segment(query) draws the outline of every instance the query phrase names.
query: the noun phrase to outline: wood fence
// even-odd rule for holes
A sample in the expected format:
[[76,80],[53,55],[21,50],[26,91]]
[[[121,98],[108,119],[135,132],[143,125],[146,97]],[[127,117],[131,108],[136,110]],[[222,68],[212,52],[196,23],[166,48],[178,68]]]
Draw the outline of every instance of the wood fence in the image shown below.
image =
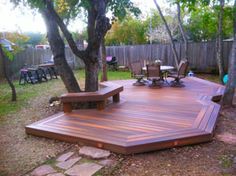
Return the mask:
[[[118,59],[118,64],[128,66],[128,63],[140,60],[143,63],[152,62],[157,59],[161,60],[163,65],[171,65],[175,66],[174,57],[171,48],[170,44],[153,44],[149,45],[115,46],[111,46],[107,47],[107,55],[114,56]],[[189,43],[189,50],[188,54],[189,58],[188,59],[190,64],[190,68],[194,71],[204,72],[208,72],[217,71],[216,52],[216,46],[215,42],[202,42],[200,43]],[[223,54],[225,69],[227,69],[228,64],[228,60],[232,45],[232,41],[228,42],[224,42]],[[176,42],[176,47],[179,58],[184,57],[184,45]]]
[[[7,61],[7,70],[9,75],[12,76],[18,77],[20,69],[24,67],[25,66],[29,67],[41,64],[51,60],[52,58],[52,53],[50,49],[41,49],[27,48],[27,49],[21,52],[16,55],[13,61]],[[72,53],[72,51],[68,48],[66,48],[65,51],[67,61],[72,68],[82,68],[84,67],[84,63]],[[2,64],[0,60],[0,79],[3,77],[2,72]]]
[[[118,64],[128,66],[129,61],[131,62],[139,60],[143,63],[151,62],[157,59],[160,59],[164,65],[174,65],[175,64],[173,55],[170,44],[154,44],[150,45],[143,45],[121,46],[112,46],[106,47],[107,56],[115,56],[118,60]],[[188,52],[190,67],[193,71],[208,72],[217,71],[216,54],[215,42],[202,42],[198,43],[189,43],[189,52]],[[37,65],[45,62],[51,60],[52,52],[48,50],[29,48],[17,54],[15,59],[11,63],[10,60],[7,64],[8,71],[10,76],[18,74],[21,68],[25,65],[31,66],[32,65]],[[84,68],[84,63],[80,59],[75,56],[69,48],[66,48],[66,57],[69,64],[72,68]],[[230,54],[232,45],[232,41],[225,41],[223,45],[223,54],[225,69],[227,70],[229,54]],[[184,55],[184,45],[176,42],[176,47],[178,54],[180,58]],[[0,79],[3,77],[2,72],[2,64],[0,60]]]

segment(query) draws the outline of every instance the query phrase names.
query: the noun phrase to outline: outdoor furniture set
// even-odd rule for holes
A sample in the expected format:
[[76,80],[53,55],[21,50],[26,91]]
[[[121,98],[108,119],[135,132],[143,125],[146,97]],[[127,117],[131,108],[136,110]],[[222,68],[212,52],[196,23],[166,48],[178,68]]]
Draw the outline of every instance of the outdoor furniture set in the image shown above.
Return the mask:
[[[138,80],[132,85],[137,86],[148,85],[151,87],[156,86],[160,86],[164,83],[165,83],[169,84],[168,80],[167,79],[168,77],[173,78],[170,85],[173,86],[180,87],[185,86],[181,83],[184,83],[180,80],[185,77],[187,73],[188,63],[187,61],[183,60],[181,60],[176,72],[172,72],[175,68],[172,66],[161,65],[161,63],[157,61],[157,62],[149,64],[145,65],[147,66],[142,67],[142,64],[139,62],[135,62],[130,64],[131,71],[132,77],[133,77]],[[147,78],[147,80],[144,79],[145,75]],[[152,84],[148,84],[149,83],[150,80]]]
[[42,64],[35,67],[26,67],[21,69],[20,71],[20,75],[19,84],[32,83],[30,84],[40,83],[44,81],[48,81],[48,79],[57,79],[57,73],[55,67],[56,66],[52,63],[48,63],[46,64]]

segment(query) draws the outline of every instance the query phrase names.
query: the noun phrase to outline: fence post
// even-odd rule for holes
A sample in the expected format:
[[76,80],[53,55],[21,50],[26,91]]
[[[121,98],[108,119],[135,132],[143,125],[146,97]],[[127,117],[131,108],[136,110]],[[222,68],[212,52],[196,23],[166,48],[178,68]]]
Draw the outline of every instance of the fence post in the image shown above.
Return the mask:
[[123,46],[123,52],[124,56],[123,61],[125,67],[126,65],[126,61],[125,50],[125,46]]
[[[137,48],[141,46],[133,46],[131,45],[127,46],[123,45],[122,48],[117,46],[113,46],[107,47],[108,51],[109,51],[109,55],[116,56],[119,61],[122,62],[122,60],[127,67],[127,63],[134,61],[135,57],[133,56],[138,56],[137,50],[141,54],[140,58],[150,61],[156,58],[156,57],[164,59],[165,63],[163,64],[174,65],[173,55],[171,49],[168,44],[154,44],[150,45],[144,45],[141,51]],[[205,71],[218,70],[217,65],[215,59],[215,46],[214,42],[200,42],[198,43],[189,43],[189,48],[188,52],[189,60],[191,68],[201,71]],[[17,60],[11,62],[9,66],[12,70],[12,74],[16,74],[21,68],[24,64],[33,65],[37,64],[43,61],[43,58],[47,53],[50,54],[48,50],[47,51],[43,50],[38,50],[34,48],[29,48],[16,55]],[[232,45],[232,41],[224,41],[224,62],[227,67],[228,59],[230,53]],[[179,55],[182,56],[182,47],[179,43]],[[77,56],[73,55],[73,62],[76,66],[76,57]],[[80,66],[84,64],[79,60],[78,60]],[[0,74],[2,69],[0,66]],[[123,52],[124,56],[121,56]],[[8,75],[11,76],[13,75]]]

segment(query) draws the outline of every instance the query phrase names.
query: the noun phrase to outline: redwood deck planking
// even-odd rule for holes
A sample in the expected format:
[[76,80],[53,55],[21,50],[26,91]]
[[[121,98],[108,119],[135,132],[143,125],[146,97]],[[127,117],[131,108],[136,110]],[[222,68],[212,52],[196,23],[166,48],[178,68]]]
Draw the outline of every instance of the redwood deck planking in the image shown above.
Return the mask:
[[69,142],[85,144],[107,149],[116,152],[126,154],[144,152],[179,146],[206,142],[212,140],[213,132],[219,112],[220,106],[211,100],[218,99],[224,93],[224,86],[223,86],[204,80],[192,77],[184,79],[185,87],[180,88],[176,88],[165,86],[161,88],[155,89],[145,86],[132,86],[133,80],[113,81],[124,86],[124,91],[120,94],[121,101],[118,103],[110,103],[104,110],[100,111],[95,109],[91,110],[75,110],[70,113],[59,113],[30,125],[26,126],[26,133],[30,134]]

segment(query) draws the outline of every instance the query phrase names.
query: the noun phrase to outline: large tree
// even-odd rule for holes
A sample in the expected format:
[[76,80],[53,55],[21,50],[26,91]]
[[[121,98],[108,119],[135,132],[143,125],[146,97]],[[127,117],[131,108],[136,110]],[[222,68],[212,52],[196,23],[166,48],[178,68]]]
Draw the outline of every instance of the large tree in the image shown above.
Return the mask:
[[81,90],[74,76],[72,71],[66,61],[65,56],[65,46],[61,36],[59,32],[59,28],[61,30],[69,45],[74,54],[83,60],[85,64],[85,73],[86,77],[85,82],[85,91],[94,91],[98,90],[99,53],[99,48],[102,40],[107,32],[111,27],[110,21],[106,14],[109,9],[115,17],[124,16],[126,15],[126,9],[134,13],[138,13],[140,12],[138,8],[134,7],[133,3],[128,0],[63,0],[67,10],[69,12],[71,8],[78,8],[74,11],[73,16],[77,16],[82,8],[86,13],[87,19],[88,45],[86,49],[82,51],[78,49],[74,40],[63,19],[55,9],[57,3],[62,1],[60,0],[10,0],[18,4],[21,2],[27,2],[30,6],[30,7],[39,9],[45,20],[47,28],[47,35],[49,43],[51,47],[52,52],[54,56],[54,61],[57,68],[66,87],[69,92],[77,92],[81,91]]
[[188,42],[186,33],[184,29],[183,22],[181,14],[181,7],[180,2],[176,1],[177,8],[178,16],[177,14],[178,23],[181,35],[183,39],[184,43],[184,59],[187,60],[188,60]]
[[220,2],[220,8],[218,16],[218,30],[217,45],[216,47],[217,51],[216,58],[218,66],[219,72],[219,79],[222,84],[223,84],[223,78],[225,73],[224,72],[223,53],[223,21],[224,11],[224,7],[225,1],[223,0],[219,0]]
[[235,94],[236,82],[236,0],[234,1],[233,22],[234,20],[233,27],[234,31],[234,39],[232,47],[231,54],[229,59],[228,80],[225,91],[223,98],[222,104],[225,106],[233,106],[233,99]]
[[[61,21],[64,24],[62,19],[56,13],[52,4],[51,1],[46,0],[41,2],[40,7],[40,11],[44,18],[47,29],[47,36],[54,58],[54,62],[56,66],[68,92],[80,92],[81,90],[72,71],[67,62],[65,56],[65,45],[63,40],[60,34],[57,23],[54,16],[58,17]],[[77,48],[75,42],[74,44],[77,50]],[[56,15],[53,16],[54,12]],[[66,26],[65,27],[67,30]]]
[[5,51],[3,48],[1,44],[0,45],[0,58],[2,61],[3,72],[4,76],[7,81],[7,82],[11,89],[12,95],[11,101],[12,99],[12,101],[16,101],[17,99],[16,91],[15,87],[13,83],[8,75],[6,65],[7,55],[11,60],[13,59],[13,55],[5,49]]
[[3,75],[5,78],[8,84],[11,89],[12,95],[11,99],[12,101],[16,101],[17,100],[17,96],[15,87],[11,79],[11,77],[9,77],[9,71],[7,67],[7,61],[12,61],[14,58],[15,54],[16,54],[22,50],[22,47],[24,47],[29,38],[25,35],[22,34],[18,32],[5,32],[1,35],[3,35],[3,39],[4,38],[15,44],[10,47],[12,47],[11,51],[10,49],[7,49],[4,47],[5,46],[0,44],[0,60],[2,61],[2,65]]

